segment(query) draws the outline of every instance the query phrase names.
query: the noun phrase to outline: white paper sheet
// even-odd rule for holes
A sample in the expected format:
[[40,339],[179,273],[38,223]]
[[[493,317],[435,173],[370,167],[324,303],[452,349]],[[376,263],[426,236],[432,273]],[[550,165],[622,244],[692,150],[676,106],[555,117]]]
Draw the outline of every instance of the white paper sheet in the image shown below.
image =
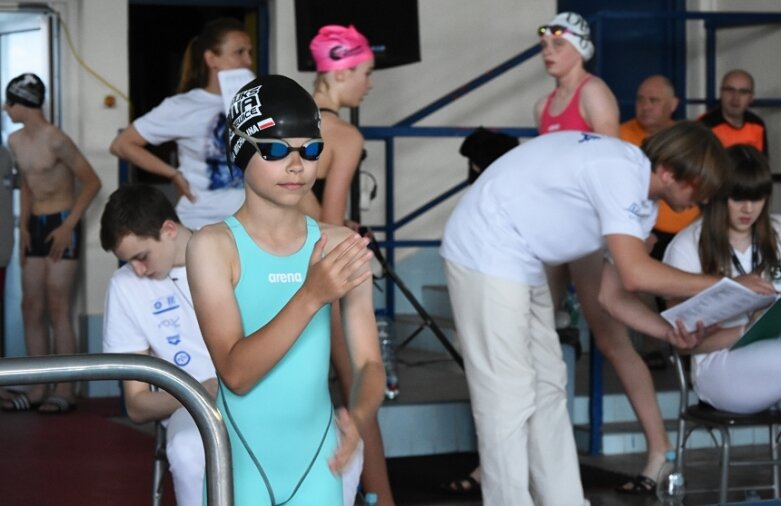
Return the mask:
[[760,295],[728,278],[723,278],[722,280],[680,304],[661,313],[662,317],[673,325],[680,319],[687,330],[692,331],[696,329],[697,322],[702,321],[707,326],[725,321],[742,314],[750,313],[758,309],[769,305],[776,300],[777,295]]
[[219,81],[226,114],[227,115],[233,98],[238,91],[246,84],[254,79],[255,75],[251,70],[243,68],[238,69],[222,70],[218,72],[218,77]]

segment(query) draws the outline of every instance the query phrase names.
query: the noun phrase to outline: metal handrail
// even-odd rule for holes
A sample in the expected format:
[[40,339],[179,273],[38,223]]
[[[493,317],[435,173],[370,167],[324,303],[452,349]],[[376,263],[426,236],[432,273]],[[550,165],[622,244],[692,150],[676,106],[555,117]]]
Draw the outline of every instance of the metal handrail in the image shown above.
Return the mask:
[[138,380],[155,385],[168,392],[178,400],[192,416],[200,432],[204,444],[206,461],[205,473],[207,486],[207,504],[211,506],[229,506],[233,504],[231,460],[228,435],[223,419],[210,395],[202,385],[184,371],[159,358],[135,354],[89,354],[85,355],[67,355],[0,359],[0,386],[88,380]]

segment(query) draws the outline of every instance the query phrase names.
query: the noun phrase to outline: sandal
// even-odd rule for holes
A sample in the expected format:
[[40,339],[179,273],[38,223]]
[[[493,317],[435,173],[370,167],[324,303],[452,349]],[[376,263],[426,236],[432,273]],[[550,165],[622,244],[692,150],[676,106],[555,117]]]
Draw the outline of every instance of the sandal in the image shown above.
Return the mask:
[[443,483],[440,487],[442,490],[455,495],[477,495],[481,493],[481,483],[471,476],[467,476],[465,477],[450,481],[449,483]]
[[11,402],[15,396],[26,391],[22,390],[16,390],[18,389],[0,387],[0,401],[6,402]]
[[652,479],[646,476],[639,474],[625,483],[615,488],[616,492],[629,495],[646,496],[655,495],[657,483]]
[[74,402],[70,401],[63,397],[58,395],[51,395],[43,402],[38,406],[38,412],[42,414],[64,414],[74,410],[78,407]]
[[25,392],[15,392],[13,397],[9,400],[4,401],[2,405],[2,411],[7,412],[23,412],[35,410],[42,404],[40,401],[36,402],[31,402],[29,398]]

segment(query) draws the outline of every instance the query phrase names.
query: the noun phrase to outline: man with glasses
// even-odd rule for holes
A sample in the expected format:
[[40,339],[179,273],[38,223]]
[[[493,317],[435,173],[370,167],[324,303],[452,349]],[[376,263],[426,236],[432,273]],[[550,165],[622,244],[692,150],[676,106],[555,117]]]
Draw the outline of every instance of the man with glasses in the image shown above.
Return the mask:
[[710,127],[726,148],[736,144],[750,144],[767,155],[768,151],[767,134],[765,123],[760,117],[747,109],[754,99],[754,79],[747,71],[739,69],[728,71],[722,79],[720,94],[720,102],[719,106],[700,117],[699,120]]

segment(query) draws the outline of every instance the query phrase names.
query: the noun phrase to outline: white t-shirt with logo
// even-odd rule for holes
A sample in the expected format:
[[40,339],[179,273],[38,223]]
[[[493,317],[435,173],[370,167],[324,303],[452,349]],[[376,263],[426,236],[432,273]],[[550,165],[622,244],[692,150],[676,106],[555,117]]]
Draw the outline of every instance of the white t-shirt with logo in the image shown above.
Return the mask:
[[129,263],[114,272],[109,284],[104,307],[103,351],[107,353],[141,353],[146,351],[181,368],[199,382],[215,377],[216,373],[206,347],[193,309],[185,267],[174,267],[168,277],[160,280],[138,277],[133,271]]
[[199,228],[207,224],[221,221],[239,208],[244,201],[243,174],[239,168],[227,164],[225,148],[225,132],[226,122],[223,98],[199,88],[167,98],[160,104],[143,116],[136,119],[132,124],[144,140],[154,145],[173,140],[177,143],[179,167],[197,200],[193,203],[186,198],[181,198],[176,206],[177,213],[185,226],[192,228]]
[[650,161],[637,147],[614,138],[590,133],[566,131],[543,135],[524,143],[495,160],[461,199],[446,224],[440,252],[445,259],[482,273],[533,285],[545,284],[544,264],[554,265],[568,262],[604,248],[606,234],[623,234],[645,239],[656,221],[657,203],[648,199],[651,171]]

